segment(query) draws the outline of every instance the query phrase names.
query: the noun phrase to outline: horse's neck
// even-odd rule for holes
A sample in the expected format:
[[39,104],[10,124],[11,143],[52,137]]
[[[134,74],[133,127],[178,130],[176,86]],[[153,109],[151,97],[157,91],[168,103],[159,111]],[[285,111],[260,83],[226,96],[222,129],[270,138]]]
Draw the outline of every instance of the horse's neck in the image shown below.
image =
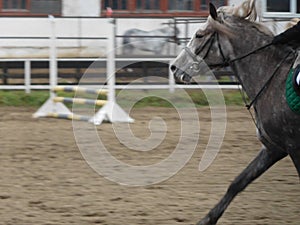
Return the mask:
[[[285,58],[289,52],[288,50],[281,50],[278,48],[271,46],[257,53],[249,55],[248,57],[238,60],[234,62],[232,68],[242,84],[243,88],[246,92],[250,99],[255,98],[258,93],[267,83],[270,78],[274,74],[273,80],[274,78],[279,82],[284,83],[285,78],[293,62],[295,56],[292,54],[287,58]],[[277,67],[281,67],[275,72]],[[239,58],[239,55],[235,56]]]

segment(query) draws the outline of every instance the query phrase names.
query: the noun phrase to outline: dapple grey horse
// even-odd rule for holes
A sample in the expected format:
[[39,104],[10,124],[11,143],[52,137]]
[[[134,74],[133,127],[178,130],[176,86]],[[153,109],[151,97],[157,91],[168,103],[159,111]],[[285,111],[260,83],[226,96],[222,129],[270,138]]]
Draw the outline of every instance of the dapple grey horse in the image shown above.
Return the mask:
[[[251,10],[246,10],[245,15],[234,14],[232,11],[222,8],[217,11],[214,5],[210,3],[210,15],[207,20],[205,28],[198,30],[187,45],[177,57],[170,67],[176,80],[185,83],[190,82],[192,77],[199,74],[199,68],[202,64],[206,64],[211,68],[229,66],[231,67],[246,93],[251,101],[247,108],[254,107],[258,136],[263,145],[262,149],[256,157],[239,176],[234,179],[223,197],[197,225],[215,225],[233,199],[252,182],[277,162],[287,156],[290,156],[300,177],[300,115],[292,111],[287,104],[285,94],[285,85],[288,73],[296,57],[296,51],[285,45],[275,46],[271,44],[273,36],[267,28],[262,25],[246,19],[251,14]],[[256,2],[252,0],[247,2]],[[235,10],[240,13],[241,11]]]
[[146,31],[138,29],[131,29],[126,31],[123,36],[124,36],[123,41],[123,54],[127,55],[129,54],[133,54],[134,49],[136,49],[144,51],[148,51],[152,52],[157,55],[161,55],[163,51],[165,45],[168,41],[172,41],[178,44],[179,44],[177,37],[179,33],[179,29],[172,26],[161,28],[150,31]]

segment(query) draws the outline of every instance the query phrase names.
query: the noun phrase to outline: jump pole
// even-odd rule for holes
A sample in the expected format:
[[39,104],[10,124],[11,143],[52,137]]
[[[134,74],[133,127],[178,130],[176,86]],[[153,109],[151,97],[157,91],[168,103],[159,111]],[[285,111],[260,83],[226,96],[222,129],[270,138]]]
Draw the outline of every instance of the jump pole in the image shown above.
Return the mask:
[[48,113],[47,117],[50,117],[60,119],[64,119],[73,120],[84,121],[88,122],[90,119],[90,117],[86,116],[78,115],[71,113],[66,114],[58,113]]
[[74,104],[78,104],[93,105],[102,106],[106,104],[108,102],[105,100],[97,100],[81,98],[76,98],[60,97],[54,97],[53,100],[54,102],[58,103],[60,102]]
[[56,92],[70,92],[83,93],[97,95],[106,95],[107,97],[108,91],[107,89],[92,89],[76,86],[57,86],[51,89],[53,90],[51,91]]

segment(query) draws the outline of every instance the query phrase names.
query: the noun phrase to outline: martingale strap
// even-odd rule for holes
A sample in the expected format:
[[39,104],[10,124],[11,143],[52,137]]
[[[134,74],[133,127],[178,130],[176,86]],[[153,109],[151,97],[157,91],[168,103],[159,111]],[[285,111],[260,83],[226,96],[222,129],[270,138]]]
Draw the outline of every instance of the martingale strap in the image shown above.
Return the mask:
[[285,61],[293,52],[288,52],[287,54],[279,64],[278,63],[274,71],[270,77],[262,87],[255,97],[254,98],[250,103],[251,104],[246,105],[247,109],[249,110],[258,99],[266,88],[268,87],[269,83],[270,83],[277,73],[277,72],[281,66]]

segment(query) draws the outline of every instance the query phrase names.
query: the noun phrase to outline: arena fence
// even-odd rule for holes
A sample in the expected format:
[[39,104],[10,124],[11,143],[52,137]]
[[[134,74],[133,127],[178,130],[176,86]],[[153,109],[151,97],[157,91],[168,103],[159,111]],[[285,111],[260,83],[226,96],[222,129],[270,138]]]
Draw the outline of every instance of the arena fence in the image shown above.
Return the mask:
[[[0,59],[0,64],[9,64],[13,63],[18,64],[11,67],[13,69],[24,69],[24,74],[19,72],[16,74],[18,80],[21,76],[23,79],[23,83],[19,84],[13,82],[9,84],[0,85],[0,90],[24,90],[29,93],[33,90],[49,90],[53,87],[53,83],[57,83],[58,65],[81,64],[85,65],[93,61],[100,61],[105,65],[107,58],[56,58],[57,54],[56,41],[61,40],[101,40],[106,41],[108,36],[114,35],[113,36],[115,42],[118,35],[112,33],[106,37],[92,37],[88,36],[84,37],[70,37],[57,35],[55,27],[56,19],[50,16],[49,21],[52,31],[50,36],[31,36],[33,37],[24,36],[20,37],[16,36],[1,36],[0,39],[5,41],[6,39],[37,40],[46,40],[49,44],[49,58],[20,58]],[[168,89],[173,92],[177,88],[194,89],[198,89],[199,85],[179,85],[175,84],[172,74],[170,74],[168,83],[158,84],[126,85],[126,89]],[[174,58],[174,56],[156,56],[131,57],[125,56],[122,58],[118,57],[114,57],[115,63],[124,64],[129,64],[139,62],[153,61],[158,62],[162,62],[169,64]],[[40,68],[41,64],[42,66],[50,69],[50,79],[44,84],[32,84],[32,79],[34,79],[34,72],[32,75],[32,70]],[[204,89],[212,89],[216,88],[227,89],[237,89],[239,85],[233,84],[226,84],[222,85],[210,84],[200,84],[200,87]],[[115,84],[115,89],[123,89],[124,85]],[[3,75],[4,78],[7,75]]]

